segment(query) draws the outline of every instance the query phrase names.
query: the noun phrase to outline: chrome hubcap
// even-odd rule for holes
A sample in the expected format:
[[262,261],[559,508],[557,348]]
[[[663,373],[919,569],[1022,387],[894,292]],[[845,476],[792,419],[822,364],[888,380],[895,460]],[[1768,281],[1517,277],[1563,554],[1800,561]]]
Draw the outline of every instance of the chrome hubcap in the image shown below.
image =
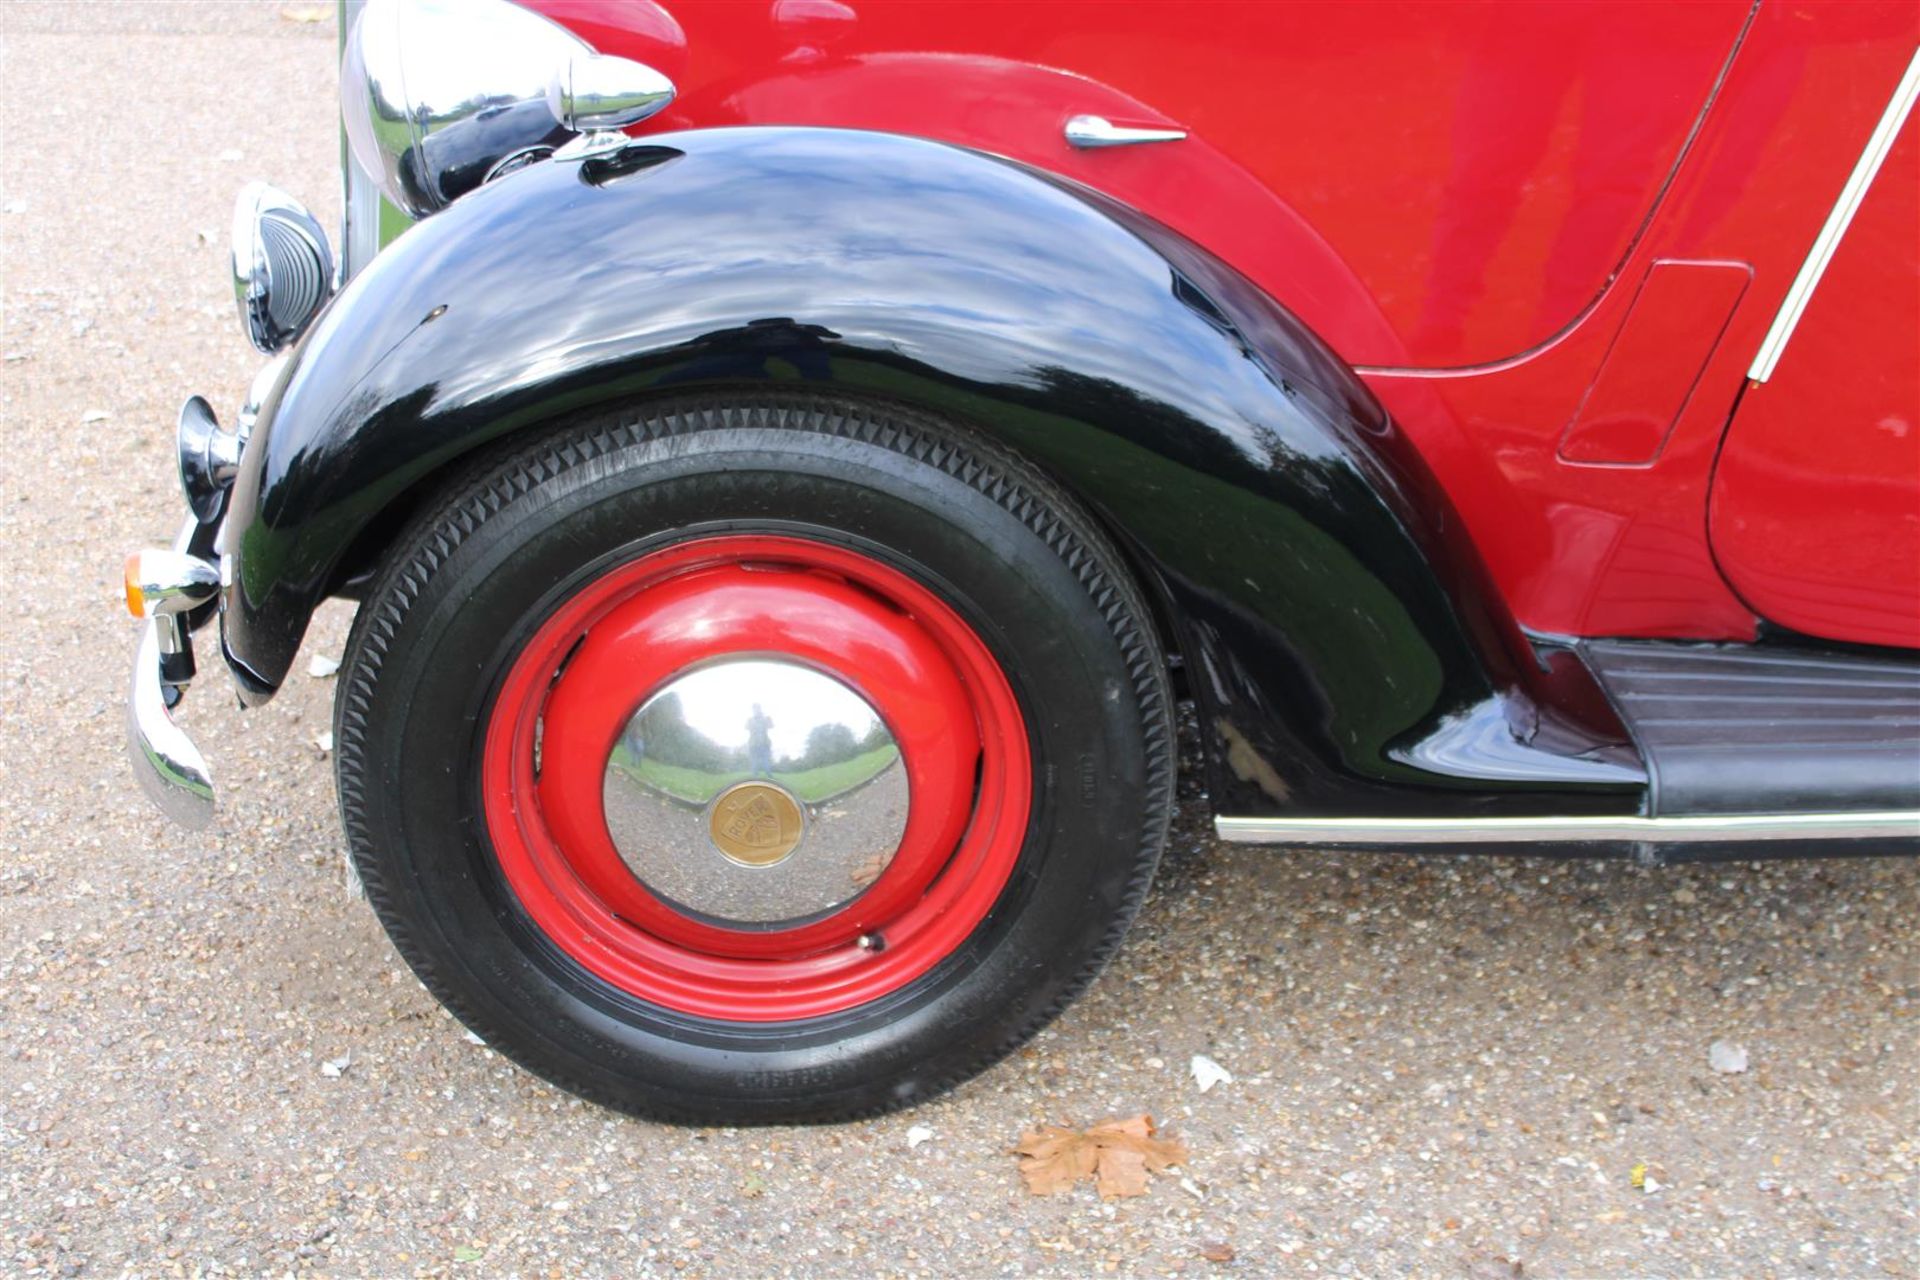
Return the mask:
[[609,832],[626,866],[651,892],[685,911],[728,924],[782,927],[840,908],[878,879],[897,851],[908,820],[909,788],[905,766],[891,732],[874,707],[843,682],[807,666],[779,659],[745,658],[716,662],[681,674],[654,692],[626,723],[606,763],[602,790]]

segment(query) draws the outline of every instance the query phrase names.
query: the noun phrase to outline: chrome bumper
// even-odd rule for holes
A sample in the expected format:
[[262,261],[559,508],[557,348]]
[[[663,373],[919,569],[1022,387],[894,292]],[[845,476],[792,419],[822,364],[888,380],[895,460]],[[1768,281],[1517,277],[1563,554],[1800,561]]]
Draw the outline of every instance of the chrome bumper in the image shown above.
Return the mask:
[[143,790],[171,820],[196,830],[210,825],[214,814],[214,797],[211,773],[205,760],[187,734],[171,720],[161,676],[160,620],[150,618],[143,623],[130,684],[127,709],[128,745],[134,771]]
[[159,553],[151,563],[142,555],[141,567],[155,569],[154,579],[141,587],[161,603],[143,621],[130,680],[127,705],[128,752],[136,778],[147,795],[172,821],[196,830],[210,825],[214,815],[214,795],[210,768],[192,740],[171,718],[169,694],[176,704],[193,672],[189,615],[191,600],[208,598],[206,550],[207,527],[189,514],[174,539],[171,552]]

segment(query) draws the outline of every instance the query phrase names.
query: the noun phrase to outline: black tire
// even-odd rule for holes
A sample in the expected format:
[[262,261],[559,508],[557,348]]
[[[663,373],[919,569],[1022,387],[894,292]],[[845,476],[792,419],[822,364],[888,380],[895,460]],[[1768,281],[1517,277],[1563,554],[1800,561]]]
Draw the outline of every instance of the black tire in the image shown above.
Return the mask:
[[[400,954],[438,1000],[493,1047],[556,1085],[617,1110],[684,1123],[725,1124],[844,1120],[913,1104],[953,1087],[1018,1047],[1084,989],[1115,950],[1142,900],[1165,840],[1174,774],[1166,667],[1142,598],[1109,542],[1058,488],[1008,452],[920,413],[806,396],[743,394],[649,403],[585,418],[476,463],[415,518],[392,550],[354,624],[335,706],[338,788],[347,839],[369,898]],[[589,972],[545,938],[509,889],[478,813],[481,728],[513,658],[567,590],[626,558],[681,538],[745,531],[791,533],[862,550],[930,588],[969,624],[1003,667],[1024,715],[1033,765],[1032,815],[1012,878],[967,942],[919,979],[879,1000],[825,1016],[774,1023],[696,1017],[639,1000]]]

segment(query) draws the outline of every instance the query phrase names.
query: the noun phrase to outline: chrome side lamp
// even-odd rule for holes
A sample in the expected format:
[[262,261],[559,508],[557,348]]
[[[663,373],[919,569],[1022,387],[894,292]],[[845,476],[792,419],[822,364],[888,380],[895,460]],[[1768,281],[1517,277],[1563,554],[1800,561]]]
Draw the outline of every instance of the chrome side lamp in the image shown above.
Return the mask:
[[235,204],[232,228],[232,274],[237,308],[250,341],[262,352],[272,354],[290,345],[306,328],[331,293],[334,280],[333,260],[326,234],[315,216],[296,198],[261,181],[245,185]]

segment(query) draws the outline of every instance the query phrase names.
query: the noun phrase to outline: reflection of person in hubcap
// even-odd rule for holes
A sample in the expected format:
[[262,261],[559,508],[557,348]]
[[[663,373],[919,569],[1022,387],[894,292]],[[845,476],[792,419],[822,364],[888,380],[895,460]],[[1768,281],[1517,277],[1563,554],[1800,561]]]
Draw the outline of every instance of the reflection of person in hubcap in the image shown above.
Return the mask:
[[756,702],[747,721],[749,770],[758,775],[768,775],[772,769],[772,753],[770,732],[774,721],[764,713],[760,704]]

